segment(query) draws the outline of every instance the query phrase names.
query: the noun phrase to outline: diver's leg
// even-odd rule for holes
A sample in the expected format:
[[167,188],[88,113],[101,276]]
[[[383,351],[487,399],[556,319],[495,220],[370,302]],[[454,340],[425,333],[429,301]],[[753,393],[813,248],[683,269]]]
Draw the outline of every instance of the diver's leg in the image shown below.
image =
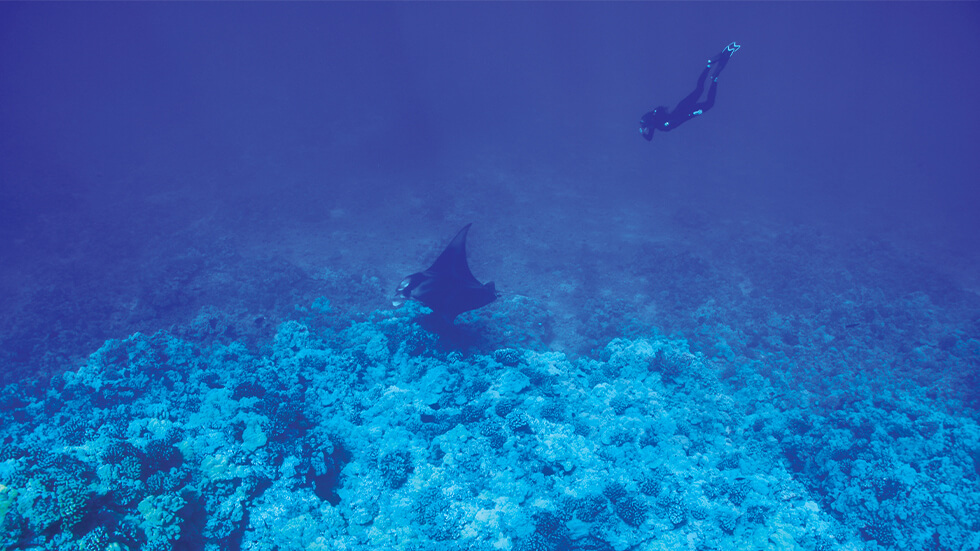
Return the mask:
[[711,67],[706,67],[699,77],[695,90],[679,102],[675,110],[680,112],[693,110],[704,91],[704,85]]
[[717,91],[717,81],[713,81],[709,89],[706,102],[705,102],[699,106],[703,112],[708,110],[712,108],[714,104]]
[[697,88],[698,92],[699,90],[698,97],[700,94],[703,90],[706,78],[711,67],[706,67],[702,72],[698,79]]
[[713,107],[717,89],[717,82],[712,82],[708,92],[708,96],[706,101],[693,104],[690,108],[688,117],[698,116],[704,113]]
[[730,56],[725,49],[723,51],[710,59],[708,65],[708,70],[713,69],[712,76],[713,80],[717,79],[721,72],[727,64]]

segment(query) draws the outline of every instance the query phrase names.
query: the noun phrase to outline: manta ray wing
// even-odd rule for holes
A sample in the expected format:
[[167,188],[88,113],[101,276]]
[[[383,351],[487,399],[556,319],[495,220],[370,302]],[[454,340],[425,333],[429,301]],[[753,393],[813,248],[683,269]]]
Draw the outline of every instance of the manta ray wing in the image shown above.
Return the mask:
[[468,266],[465,247],[468,231],[472,223],[463,227],[426,272],[438,278],[447,278],[459,285],[467,287],[473,286],[482,287],[478,280],[474,277]]

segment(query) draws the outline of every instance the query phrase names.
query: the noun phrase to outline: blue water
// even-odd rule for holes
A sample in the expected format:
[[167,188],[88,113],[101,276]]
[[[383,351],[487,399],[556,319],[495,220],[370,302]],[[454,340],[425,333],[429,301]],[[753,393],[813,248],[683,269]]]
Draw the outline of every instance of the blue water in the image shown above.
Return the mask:
[[[0,22],[0,544],[4,549],[597,551],[654,550],[979,550],[980,532],[980,109],[974,53],[980,50],[980,6],[976,3],[1,3]],[[500,297],[445,326],[420,301],[391,306],[398,282],[430,265],[460,228],[469,223],[468,266],[480,283],[494,281]],[[715,107],[648,142],[636,132],[642,114],[687,96],[709,58],[735,39],[741,46],[719,77]]]

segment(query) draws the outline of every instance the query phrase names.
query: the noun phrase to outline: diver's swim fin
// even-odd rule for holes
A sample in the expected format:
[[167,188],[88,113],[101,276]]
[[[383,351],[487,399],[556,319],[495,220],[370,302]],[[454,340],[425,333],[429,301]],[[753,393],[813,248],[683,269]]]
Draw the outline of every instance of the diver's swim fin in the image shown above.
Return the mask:
[[733,41],[722,51],[711,59],[709,59],[707,67],[714,69],[711,76],[713,81],[717,81],[718,77],[725,66],[734,53],[740,49],[740,45]]

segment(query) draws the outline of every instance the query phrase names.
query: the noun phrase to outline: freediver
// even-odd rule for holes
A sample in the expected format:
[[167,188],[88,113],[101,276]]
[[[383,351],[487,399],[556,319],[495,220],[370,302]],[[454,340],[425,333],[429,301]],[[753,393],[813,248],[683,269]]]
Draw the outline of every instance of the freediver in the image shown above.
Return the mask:
[[[687,121],[706,112],[713,107],[717,90],[717,83],[718,77],[733,54],[739,49],[740,45],[732,42],[717,55],[711,58],[699,77],[695,90],[678,103],[672,112],[665,106],[660,106],[645,114],[640,120],[640,133],[649,142],[652,138],[654,130],[667,132]],[[704,84],[711,71],[712,82],[705,102],[698,102],[704,90]]]

